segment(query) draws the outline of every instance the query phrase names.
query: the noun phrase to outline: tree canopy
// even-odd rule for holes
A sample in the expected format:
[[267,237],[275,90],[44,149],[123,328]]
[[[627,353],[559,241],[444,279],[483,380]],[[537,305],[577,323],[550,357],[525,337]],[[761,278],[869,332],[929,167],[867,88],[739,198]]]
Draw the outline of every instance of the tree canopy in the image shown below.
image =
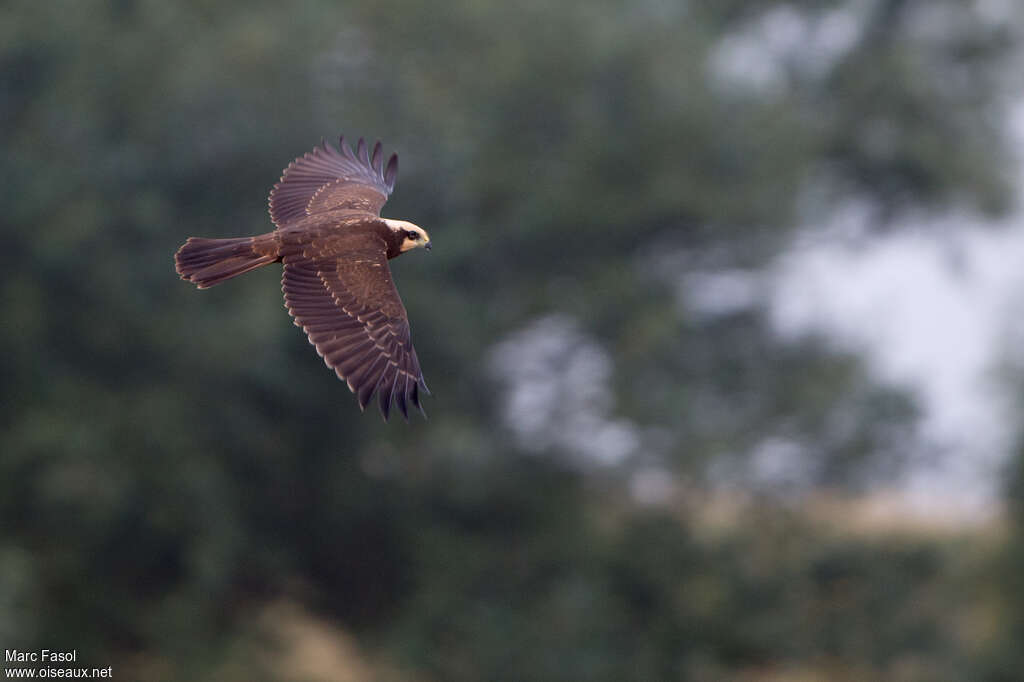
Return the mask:
[[[824,220],[840,201],[855,198],[871,205],[879,233],[905,212],[1007,211],[1014,193],[1002,120],[1021,28],[977,4],[948,0],[487,3],[406,0],[216,3],[116,0],[108,2],[12,2],[0,7],[0,133],[3,206],[0,479],[0,640],[10,649],[65,643],[87,660],[150,679],[300,679],[298,671],[269,668],[258,613],[282,600],[351,636],[373,676],[386,679],[1007,679],[1021,655],[985,633],[1020,620],[1019,559],[992,536],[857,533],[807,502],[810,491],[863,492],[908,464],[918,410],[912,395],[874,380],[860,358],[814,338],[779,339],[755,297],[730,304],[729,273],[757,273],[774,262],[800,228]],[[402,158],[398,183],[383,215],[412,220],[430,231],[436,248],[392,263],[430,390],[427,423],[387,424],[355,409],[347,391],[313,354],[280,305],[279,274],[269,267],[201,294],[176,278],[171,255],[187,236],[227,237],[267,232],[266,193],[286,164],[321,139],[341,134],[380,138]],[[752,460],[776,452],[791,469],[766,483],[750,473]],[[722,488],[734,491],[727,521],[717,521]]]

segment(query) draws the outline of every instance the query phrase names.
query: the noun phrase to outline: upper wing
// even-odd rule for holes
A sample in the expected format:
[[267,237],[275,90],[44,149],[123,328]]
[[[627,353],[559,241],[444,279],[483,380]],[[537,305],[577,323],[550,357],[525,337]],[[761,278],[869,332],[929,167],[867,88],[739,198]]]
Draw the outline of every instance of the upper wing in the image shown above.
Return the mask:
[[411,340],[407,314],[392,280],[383,244],[378,248],[366,248],[338,255],[325,248],[318,254],[307,252],[285,258],[282,285],[286,304],[297,325],[302,327],[319,354],[357,396],[361,408],[365,408],[376,390],[381,411],[386,421],[393,403],[408,418],[408,401],[423,411],[419,395],[420,388],[428,392]]
[[359,139],[355,154],[341,136],[337,150],[325,141],[290,164],[285,170],[281,179],[271,190],[268,201],[272,220],[279,227],[292,220],[323,211],[348,208],[378,215],[392,190],[397,172],[397,155],[393,153],[385,167],[383,163],[382,144],[378,141],[370,154],[363,139]]

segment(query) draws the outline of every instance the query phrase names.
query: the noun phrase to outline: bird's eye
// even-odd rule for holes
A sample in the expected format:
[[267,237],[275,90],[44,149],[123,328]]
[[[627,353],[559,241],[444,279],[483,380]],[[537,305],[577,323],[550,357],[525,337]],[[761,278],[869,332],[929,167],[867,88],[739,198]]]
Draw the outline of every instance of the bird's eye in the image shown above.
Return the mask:
[[407,231],[406,234],[407,238],[414,241],[417,241],[419,237],[418,233],[411,231]]

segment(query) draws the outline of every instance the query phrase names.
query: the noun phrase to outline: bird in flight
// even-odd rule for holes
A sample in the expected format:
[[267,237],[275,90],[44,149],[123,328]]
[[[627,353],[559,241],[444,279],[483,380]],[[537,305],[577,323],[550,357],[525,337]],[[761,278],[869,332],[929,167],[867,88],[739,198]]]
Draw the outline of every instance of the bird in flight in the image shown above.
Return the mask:
[[337,150],[325,141],[290,164],[269,194],[269,214],[277,229],[259,236],[219,239],[190,237],[175,255],[176,271],[202,290],[269,263],[283,262],[282,288],[285,304],[296,325],[301,326],[323,360],[348,386],[364,410],[375,394],[385,422],[394,405],[407,420],[410,402],[425,415],[420,400],[420,390],[429,395],[412,342],[407,314],[391,275],[387,261],[415,248],[432,248],[427,232],[411,222],[381,218],[380,211],[393,189],[398,167],[396,153],[384,164],[380,141],[369,152],[363,139],[359,139],[354,153],[342,135]]

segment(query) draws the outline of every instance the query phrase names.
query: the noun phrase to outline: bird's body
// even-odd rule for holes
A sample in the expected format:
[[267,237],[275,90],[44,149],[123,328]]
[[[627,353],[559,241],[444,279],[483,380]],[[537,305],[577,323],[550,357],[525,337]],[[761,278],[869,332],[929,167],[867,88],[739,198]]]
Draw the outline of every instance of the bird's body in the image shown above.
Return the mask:
[[427,390],[411,340],[407,314],[393,282],[387,261],[409,250],[432,245],[426,232],[410,222],[380,218],[380,210],[393,188],[398,163],[395,154],[384,167],[379,141],[371,156],[361,138],[354,154],[342,139],[337,150],[325,143],[290,164],[270,194],[270,214],[278,229],[260,236],[223,239],[189,238],[176,255],[176,268],[181,277],[203,289],[272,262],[284,264],[282,283],[286,307],[328,365],[345,381],[364,408],[376,393],[385,420],[393,404],[407,417],[409,401],[422,411],[419,391]]

